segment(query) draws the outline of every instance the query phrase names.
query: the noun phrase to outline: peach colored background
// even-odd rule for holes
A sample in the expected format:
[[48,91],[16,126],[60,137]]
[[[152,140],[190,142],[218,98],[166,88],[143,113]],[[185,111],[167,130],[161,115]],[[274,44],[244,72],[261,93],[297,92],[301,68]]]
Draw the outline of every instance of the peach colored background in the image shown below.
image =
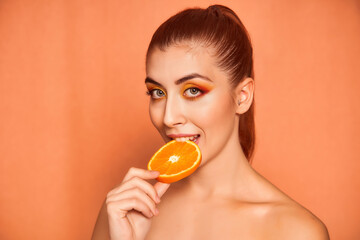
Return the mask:
[[[144,66],[146,48],[155,29],[166,19],[184,8],[196,6],[206,7],[215,1],[201,1],[185,0],[180,3],[170,3],[166,0],[146,1],[94,0],[90,1],[0,0],[0,239],[89,239],[101,204],[107,192],[119,182],[130,166],[145,167],[145,163],[163,142],[148,118],[148,100],[143,82],[145,77]],[[360,5],[358,1],[323,0],[287,1],[234,1],[219,1],[235,10],[248,28],[254,45],[255,58],[257,144],[253,166],[268,179],[323,220],[329,230],[332,239],[360,239],[360,175],[360,95],[359,66],[360,44]]]

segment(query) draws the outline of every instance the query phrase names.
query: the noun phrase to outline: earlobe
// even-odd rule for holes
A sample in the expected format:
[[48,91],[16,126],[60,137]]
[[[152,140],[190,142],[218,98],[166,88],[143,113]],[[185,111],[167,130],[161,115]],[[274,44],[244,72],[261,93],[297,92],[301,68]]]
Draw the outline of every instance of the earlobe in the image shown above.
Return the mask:
[[236,90],[237,106],[236,113],[241,114],[242,114],[248,111],[248,110],[251,106],[253,100],[254,90],[254,80],[251,78],[247,78],[240,82],[236,88]]

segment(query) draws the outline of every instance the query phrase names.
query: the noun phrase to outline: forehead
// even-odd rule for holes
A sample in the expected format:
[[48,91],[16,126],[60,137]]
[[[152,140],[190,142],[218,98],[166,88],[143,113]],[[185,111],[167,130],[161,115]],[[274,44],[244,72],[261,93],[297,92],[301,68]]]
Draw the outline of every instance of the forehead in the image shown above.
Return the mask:
[[147,76],[161,82],[178,79],[188,74],[197,73],[206,76],[211,79],[218,79],[219,70],[215,62],[215,58],[211,54],[210,50],[206,48],[202,47],[194,47],[187,45],[176,45],[168,47],[163,51],[158,48],[155,48],[150,55],[147,61],[146,70]]

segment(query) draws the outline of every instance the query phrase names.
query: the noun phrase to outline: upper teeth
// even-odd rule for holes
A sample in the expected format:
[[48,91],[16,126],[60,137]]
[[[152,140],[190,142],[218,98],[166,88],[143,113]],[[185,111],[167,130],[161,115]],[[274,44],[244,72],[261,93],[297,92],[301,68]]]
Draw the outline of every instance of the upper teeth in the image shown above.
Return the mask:
[[194,141],[197,137],[199,135],[193,135],[195,136],[187,137],[174,138],[176,141],[183,142],[187,140],[189,140]]

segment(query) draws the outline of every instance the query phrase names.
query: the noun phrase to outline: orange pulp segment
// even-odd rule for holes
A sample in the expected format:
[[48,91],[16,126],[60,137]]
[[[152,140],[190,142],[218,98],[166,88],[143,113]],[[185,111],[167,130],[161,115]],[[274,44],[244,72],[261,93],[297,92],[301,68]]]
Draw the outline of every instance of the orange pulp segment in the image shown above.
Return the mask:
[[188,176],[194,172],[199,166],[201,162],[201,153],[199,148],[197,144],[189,140],[183,142],[179,142],[175,140],[172,140],[160,148],[152,157],[149,162],[147,166],[148,170],[153,170],[161,172],[157,180],[166,183],[170,183],[178,181]]

